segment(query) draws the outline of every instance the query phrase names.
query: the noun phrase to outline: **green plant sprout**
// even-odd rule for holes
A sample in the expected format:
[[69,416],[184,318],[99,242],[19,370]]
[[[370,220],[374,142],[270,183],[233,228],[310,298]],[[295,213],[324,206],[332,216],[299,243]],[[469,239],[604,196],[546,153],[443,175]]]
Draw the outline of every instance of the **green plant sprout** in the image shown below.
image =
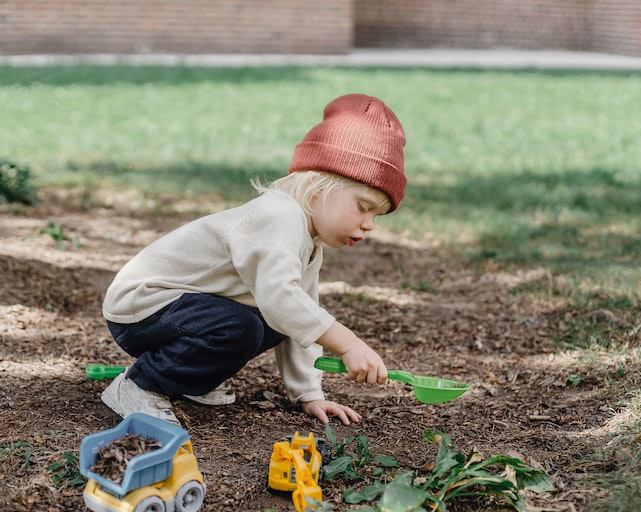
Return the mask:
[[26,471],[30,469],[33,452],[33,444],[26,442],[21,441],[12,443],[4,445],[0,445],[0,461],[11,457],[15,455],[22,459],[24,461],[21,465],[21,470]]
[[[353,438],[346,438],[339,443],[331,426],[327,425],[325,429],[326,435],[329,441],[333,446],[336,453],[336,458],[329,463],[324,469],[325,477],[329,479],[334,478],[340,475],[344,480],[367,480],[370,473],[373,477],[377,483],[385,473],[385,468],[394,468],[399,466],[398,462],[392,457],[381,455],[372,455],[369,446],[368,438],[364,435]],[[356,453],[352,455],[347,454],[346,450],[351,444],[356,444]],[[352,503],[356,503],[359,501],[348,501]],[[378,466],[373,469],[372,466]]]
[[40,236],[47,235],[53,239],[57,250],[66,250],[68,247],[67,243],[76,248],[82,247],[78,237],[69,237],[58,223],[50,221],[45,228],[41,229],[39,233]]
[[[436,430],[424,430],[423,435],[427,441],[440,445],[433,469],[427,475],[421,475],[416,471],[397,473],[399,465],[393,458],[385,456],[374,456],[370,453],[366,436],[347,438],[339,444],[332,428],[326,425],[326,436],[334,446],[338,457],[325,467],[325,478],[330,479],[339,477],[350,482],[366,481],[367,485],[362,490],[349,489],[343,492],[343,501],[351,504],[378,500],[377,506],[359,509],[364,512],[447,512],[446,502],[456,499],[492,495],[501,497],[517,511],[526,512],[535,510],[525,500],[521,493],[525,489],[535,492],[547,492],[555,490],[551,480],[545,471],[532,468],[516,457],[497,455],[484,459],[480,452],[473,447],[467,455],[455,451],[451,437]],[[356,455],[346,455],[346,448],[356,442]]]
[[[0,470],[5,472],[12,469],[25,474],[34,471],[39,471],[37,461],[43,451],[42,444],[24,441],[18,441],[0,445]],[[76,488],[86,484],[86,479],[80,474],[78,457],[69,452],[63,451],[57,460],[47,465],[45,469],[49,473],[51,480],[57,489],[69,487]],[[62,431],[48,431],[52,437],[60,437]]]
[[568,381],[572,386],[577,387],[583,380],[582,376],[579,374],[572,374],[568,376]]
[[67,486],[75,488],[83,486],[86,484],[86,480],[79,471],[79,458],[68,452],[62,452],[62,460],[51,463],[46,468],[49,473],[54,484],[59,489]]

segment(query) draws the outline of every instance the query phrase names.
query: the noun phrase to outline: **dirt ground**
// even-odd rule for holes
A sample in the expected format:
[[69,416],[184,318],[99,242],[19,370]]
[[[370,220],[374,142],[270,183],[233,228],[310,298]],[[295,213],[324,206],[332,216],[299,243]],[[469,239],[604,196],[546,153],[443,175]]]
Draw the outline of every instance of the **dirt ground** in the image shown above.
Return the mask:
[[[526,494],[529,502],[547,511],[587,511],[590,503],[607,492],[589,483],[586,477],[601,469],[587,462],[596,445],[605,447],[625,417],[625,410],[618,405],[635,382],[624,380],[611,387],[604,375],[616,370],[615,360],[591,367],[578,353],[560,350],[553,341],[569,319],[581,314],[612,329],[629,329],[635,325],[606,311],[574,311],[519,291],[531,285],[543,286],[551,278],[546,270],[512,271],[475,267],[438,244],[418,243],[382,232],[353,248],[326,252],[321,302],[383,355],[388,367],[465,381],[473,388],[455,401],[428,406],[415,401],[410,387],[390,380],[385,386],[356,385],[341,375],[326,374],[325,387],[330,398],[352,406],[364,415],[362,423],[348,427],[332,422],[339,439],[366,434],[372,453],[394,456],[406,471],[429,467],[437,451],[422,438],[423,428],[437,429],[451,436],[458,451],[466,452],[474,445],[485,455],[510,454],[549,472],[557,491],[543,495]],[[3,209],[0,221],[0,509],[10,511],[83,511],[82,488],[70,485],[65,456],[77,454],[83,436],[115,426],[120,420],[98,398],[108,381],[90,381],[83,373],[87,363],[126,364],[131,361],[111,340],[100,314],[101,299],[116,271],[136,252],[166,231],[192,218],[186,214],[168,216],[129,204],[86,208],[72,199],[51,195],[35,208]],[[294,511],[291,499],[266,492],[265,483],[273,443],[297,431],[325,436],[322,424],[283,404],[283,388],[270,352],[255,360],[231,380],[238,399],[234,405],[212,408],[176,401],[175,411],[189,432],[208,487],[203,511]],[[498,500],[452,503],[450,511],[507,510]],[[58,249],[51,237],[38,234],[50,222],[58,223],[80,246],[65,242]],[[351,508],[341,503],[342,482],[324,482],[323,496],[337,511]],[[570,381],[573,374],[584,376],[578,386]],[[56,485],[54,467],[64,486]]]

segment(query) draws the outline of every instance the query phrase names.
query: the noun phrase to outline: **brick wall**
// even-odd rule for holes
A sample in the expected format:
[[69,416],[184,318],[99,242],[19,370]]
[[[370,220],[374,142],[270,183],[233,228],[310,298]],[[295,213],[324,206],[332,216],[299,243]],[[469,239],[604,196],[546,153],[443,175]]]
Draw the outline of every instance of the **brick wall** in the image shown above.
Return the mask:
[[259,0],[0,0],[0,54],[57,53],[306,53],[335,54],[348,53],[352,47],[397,47],[420,48],[434,47],[473,48],[561,49],[605,52],[641,56],[641,0]]
[[[396,44],[421,47],[489,48],[498,46],[521,48],[554,48],[581,49],[585,43],[587,10],[581,10],[577,4],[586,3],[579,0],[520,1],[516,0],[436,0],[420,2],[409,0],[357,0],[358,15],[356,30],[356,45],[361,46],[388,46]],[[383,11],[389,10],[393,3],[395,8],[388,18]],[[381,24],[380,20],[389,20],[388,24]]]
[[607,52],[641,56],[641,2],[637,0],[431,0],[427,1],[405,0],[356,0],[355,46],[364,47],[406,47],[415,48],[438,47],[461,48],[484,48],[505,47],[523,49],[563,49],[567,50]]
[[324,0],[320,2],[310,2],[306,0],[0,0],[0,54],[57,53],[145,53],[345,53],[351,50],[353,43],[353,0]]
[[636,0],[383,0],[356,0],[355,45],[359,47],[411,47],[487,48],[502,47],[522,49],[558,49],[605,52],[641,56],[641,1]]
[[641,57],[641,0],[595,0],[591,15],[591,46],[600,51]]

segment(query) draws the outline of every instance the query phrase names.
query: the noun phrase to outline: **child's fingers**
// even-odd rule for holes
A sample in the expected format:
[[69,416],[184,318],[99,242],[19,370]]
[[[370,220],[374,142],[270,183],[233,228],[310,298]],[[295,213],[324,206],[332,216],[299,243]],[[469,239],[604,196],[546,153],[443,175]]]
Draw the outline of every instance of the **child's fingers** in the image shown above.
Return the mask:
[[329,421],[329,415],[333,416],[337,418],[345,425],[349,425],[352,423],[358,423],[362,420],[362,416],[351,408],[342,405],[335,402],[327,401],[323,401],[314,404],[307,413],[314,416],[322,422],[320,423],[327,424]]
[[360,414],[348,407],[345,407],[346,411],[346,414],[351,421],[355,423],[359,423],[362,419],[362,417]]
[[337,417],[344,425],[349,425],[353,422],[354,423],[359,423],[362,418],[359,414],[347,407],[342,406],[338,406],[338,408],[334,411],[333,415]]
[[315,415],[321,422],[324,425],[329,423],[329,418],[327,414],[322,409],[318,409],[320,410],[315,411]]

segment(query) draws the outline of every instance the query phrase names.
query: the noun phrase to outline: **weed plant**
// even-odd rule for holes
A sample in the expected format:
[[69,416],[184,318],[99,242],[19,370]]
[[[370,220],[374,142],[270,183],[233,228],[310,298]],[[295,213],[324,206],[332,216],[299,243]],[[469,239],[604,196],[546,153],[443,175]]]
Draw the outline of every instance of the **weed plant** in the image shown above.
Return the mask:
[[336,453],[336,458],[325,467],[326,479],[340,478],[350,483],[352,487],[343,492],[343,502],[350,504],[369,502],[377,505],[359,509],[368,512],[396,512],[430,510],[434,512],[447,512],[447,504],[457,500],[477,498],[481,496],[497,496],[518,511],[533,510],[521,495],[521,491],[526,489],[535,492],[548,492],[554,490],[550,477],[544,471],[530,467],[517,458],[504,455],[495,455],[486,459],[474,448],[467,454],[457,452],[450,437],[441,432],[430,430],[423,431],[424,438],[429,442],[438,444],[438,452],[430,472],[422,473],[417,470],[400,471],[398,462],[393,457],[371,454],[367,437],[363,435],[338,441],[332,428],[328,424],[326,434]]
[[36,200],[36,188],[32,180],[32,176],[29,168],[6,160],[0,160],[0,203],[6,203],[17,202],[29,205],[35,204]]

